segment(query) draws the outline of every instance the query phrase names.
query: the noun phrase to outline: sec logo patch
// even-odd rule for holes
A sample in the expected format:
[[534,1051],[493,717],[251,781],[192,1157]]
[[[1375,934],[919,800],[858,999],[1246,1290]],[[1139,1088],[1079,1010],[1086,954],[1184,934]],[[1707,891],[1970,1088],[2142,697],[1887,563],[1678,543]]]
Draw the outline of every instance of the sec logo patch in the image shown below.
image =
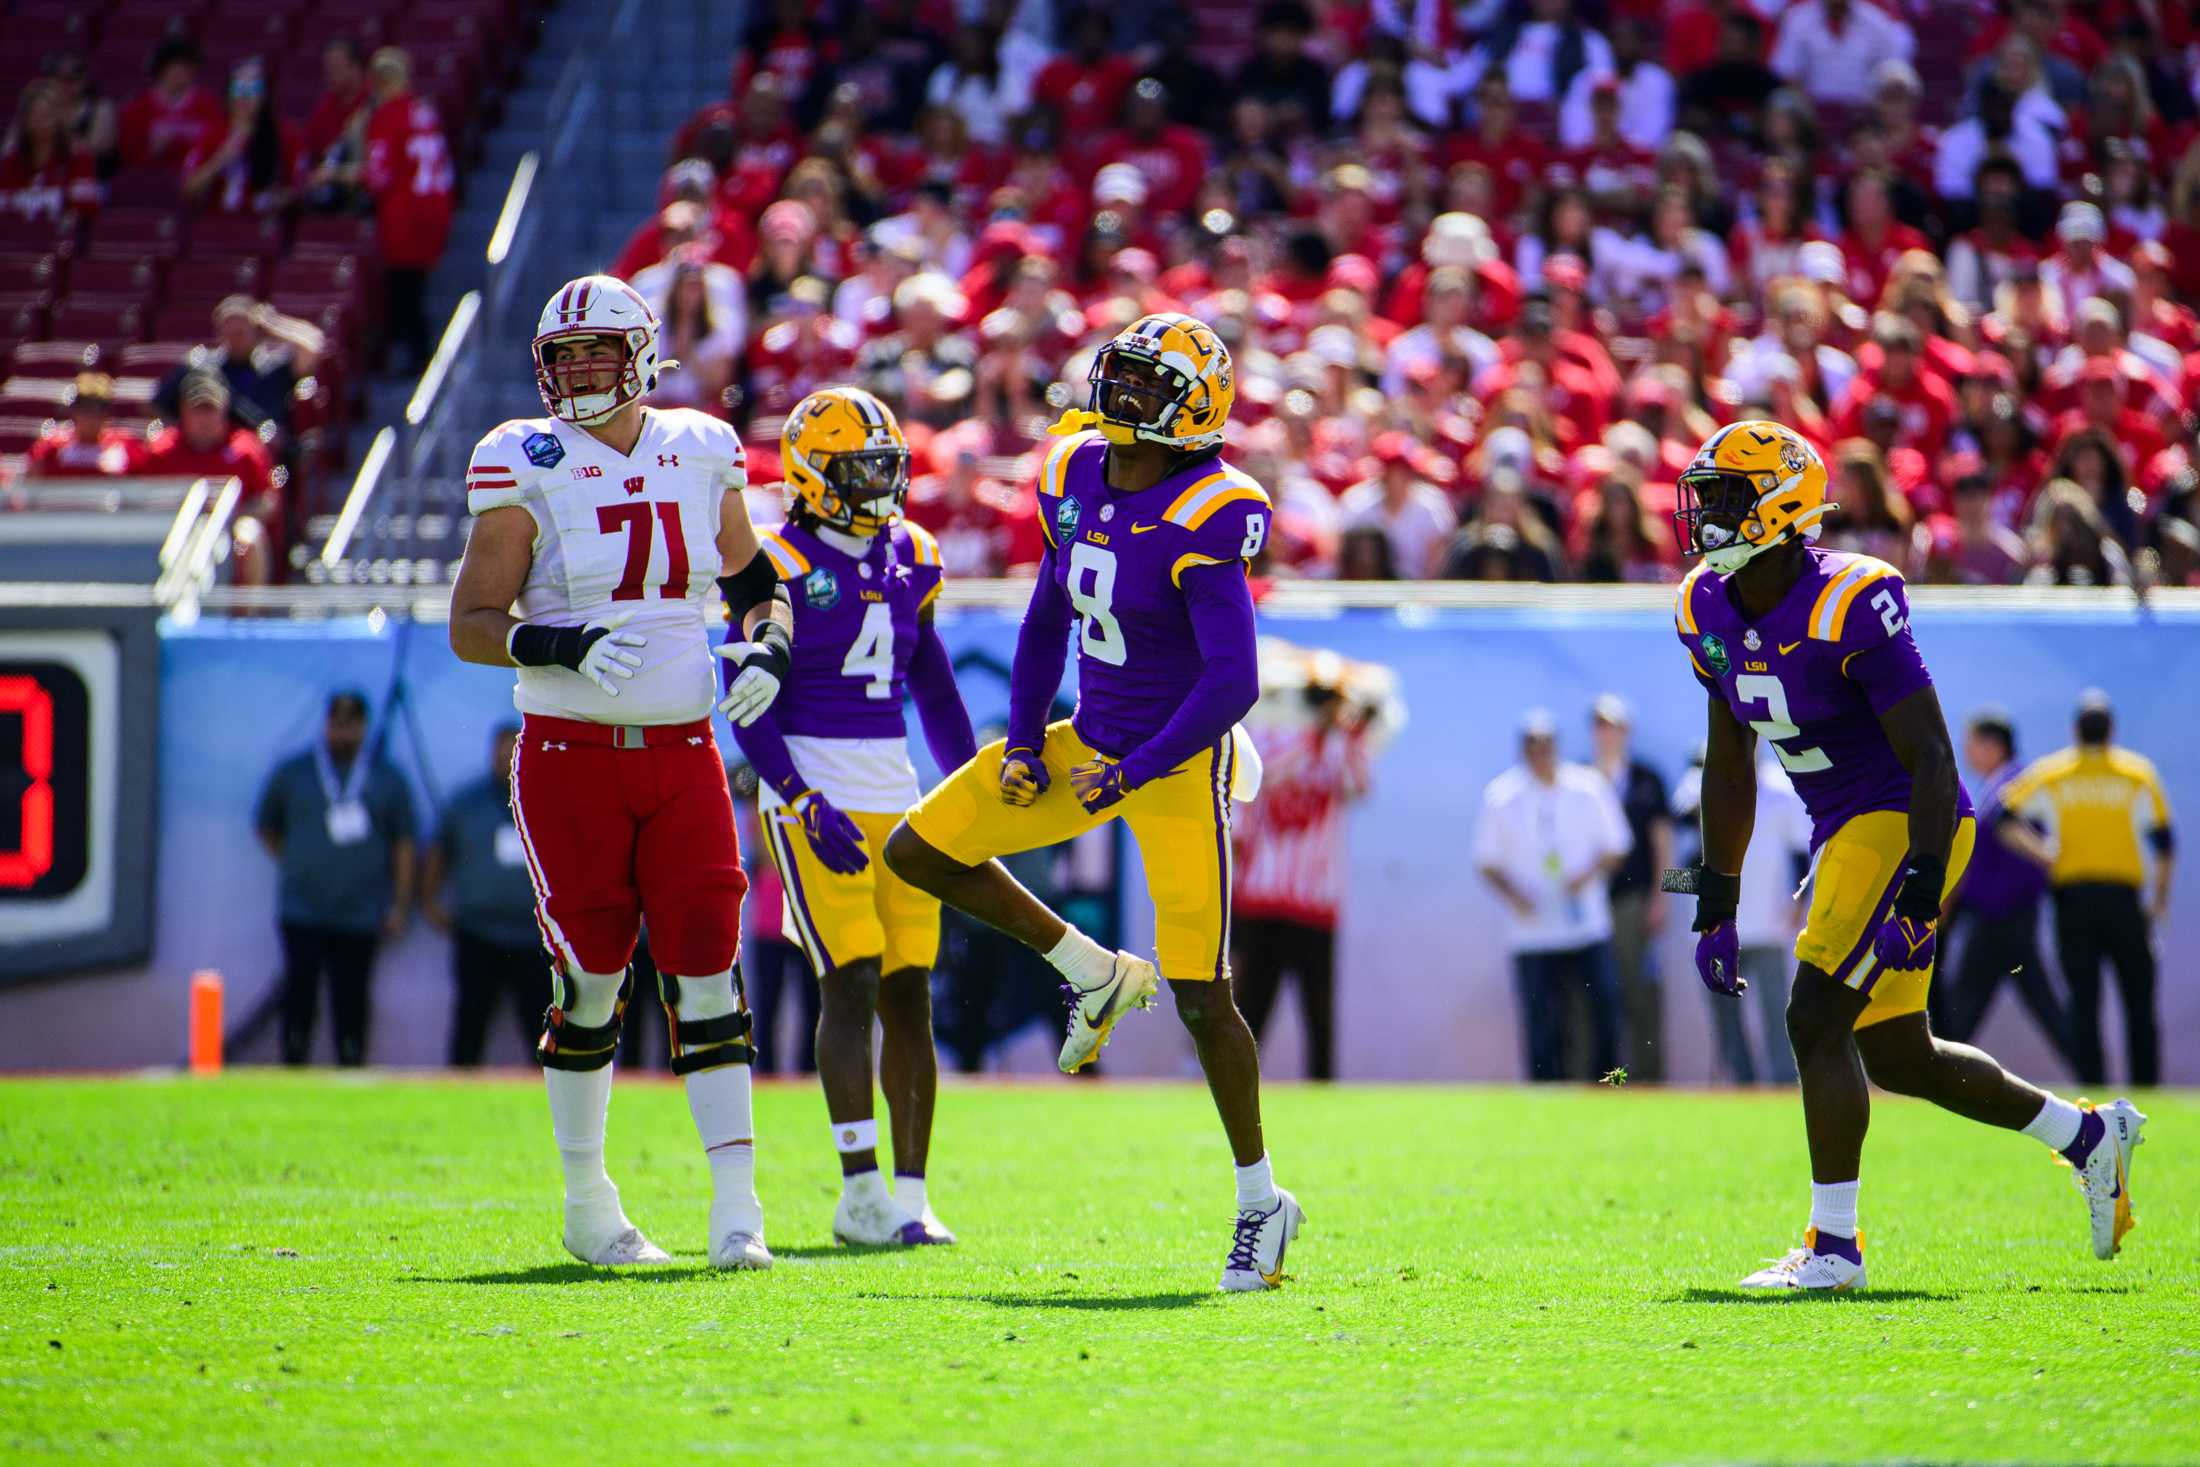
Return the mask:
[[538,467],[547,468],[560,463],[566,454],[563,445],[552,433],[534,433],[523,440],[522,449],[529,461]]

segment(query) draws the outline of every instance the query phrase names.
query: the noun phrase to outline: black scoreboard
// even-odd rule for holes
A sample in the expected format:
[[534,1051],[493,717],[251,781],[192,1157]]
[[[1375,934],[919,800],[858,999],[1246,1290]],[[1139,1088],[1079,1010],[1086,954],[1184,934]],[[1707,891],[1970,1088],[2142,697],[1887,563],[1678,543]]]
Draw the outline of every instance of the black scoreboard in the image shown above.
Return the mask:
[[156,821],[159,657],[154,615],[150,608],[0,605],[0,982],[142,962],[150,951]]

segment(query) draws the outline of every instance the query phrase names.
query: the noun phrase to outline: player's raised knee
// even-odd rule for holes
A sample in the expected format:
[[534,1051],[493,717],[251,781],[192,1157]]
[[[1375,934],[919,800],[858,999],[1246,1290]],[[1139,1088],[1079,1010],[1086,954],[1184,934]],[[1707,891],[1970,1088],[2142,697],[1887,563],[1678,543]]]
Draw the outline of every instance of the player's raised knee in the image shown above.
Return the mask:
[[930,893],[937,894],[937,884],[953,873],[954,863],[915,832],[907,820],[897,824],[887,839],[884,855],[889,869],[904,882]]

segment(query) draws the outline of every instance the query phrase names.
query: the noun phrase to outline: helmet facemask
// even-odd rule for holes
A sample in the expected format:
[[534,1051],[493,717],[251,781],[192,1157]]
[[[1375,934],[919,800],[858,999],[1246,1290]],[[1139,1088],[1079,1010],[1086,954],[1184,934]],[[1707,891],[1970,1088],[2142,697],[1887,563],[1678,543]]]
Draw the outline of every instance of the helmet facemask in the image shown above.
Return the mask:
[[1130,349],[1117,340],[1099,348],[1087,377],[1092,389],[1088,408],[1100,418],[1100,432],[1112,443],[1129,443],[1140,439],[1171,444],[1177,442],[1168,429],[1199,387],[1198,381],[1155,357]]
[[837,510],[823,519],[830,527],[868,538],[900,521],[909,486],[910,451],[903,446],[835,452],[824,461],[819,475],[830,492],[826,502]]
[[[533,342],[538,388],[554,417],[583,426],[599,425],[646,391],[638,375],[639,331],[595,329],[560,332]],[[583,349],[590,343],[609,343],[617,355]]]
[[1677,483],[1677,506],[1674,516],[1684,554],[1700,554],[1709,568],[1718,574],[1731,574],[1778,541],[1769,537],[1757,510],[1764,493],[1749,475],[1721,470],[1703,470],[1684,473]]

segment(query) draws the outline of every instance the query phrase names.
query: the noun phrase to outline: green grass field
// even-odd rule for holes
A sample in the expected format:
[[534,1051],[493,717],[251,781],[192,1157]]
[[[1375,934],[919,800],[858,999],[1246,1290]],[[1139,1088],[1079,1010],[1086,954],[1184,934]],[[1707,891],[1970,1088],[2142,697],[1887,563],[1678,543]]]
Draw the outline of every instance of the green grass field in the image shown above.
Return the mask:
[[612,1103],[611,1164],[631,1216],[677,1257],[675,1267],[615,1275],[572,1264],[558,1247],[558,1173],[539,1081],[241,1074],[215,1080],[123,1079],[0,1083],[0,1459],[251,1463],[740,1460],[763,1462],[935,1461],[2192,1462],[2200,1459],[2200,1166],[2189,1143],[2200,1102],[2155,1094],[2134,1180],[2141,1226],[2114,1264],[2090,1258],[2077,1193],[2041,1147],[1907,1103],[1879,1100],[1862,1198],[1874,1290],[1842,1298],[1752,1299],[1731,1282],[1798,1234],[1808,1195],[1793,1098],[1589,1091],[1275,1087],[1267,1111],[1278,1175],[1310,1213],[1283,1291],[1235,1298],[1213,1293],[1231,1206],[1229,1170],[1204,1092],[1176,1086],[952,1088],[942,1101],[932,1196],[965,1242],[953,1250],[853,1255],[829,1243],[837,1176],[814,1086],[760,1090],[761,1180],[780,1266],[768,1275],[717,1275],[702,1264],[707,1184],[679,1088],[622,1078]]

